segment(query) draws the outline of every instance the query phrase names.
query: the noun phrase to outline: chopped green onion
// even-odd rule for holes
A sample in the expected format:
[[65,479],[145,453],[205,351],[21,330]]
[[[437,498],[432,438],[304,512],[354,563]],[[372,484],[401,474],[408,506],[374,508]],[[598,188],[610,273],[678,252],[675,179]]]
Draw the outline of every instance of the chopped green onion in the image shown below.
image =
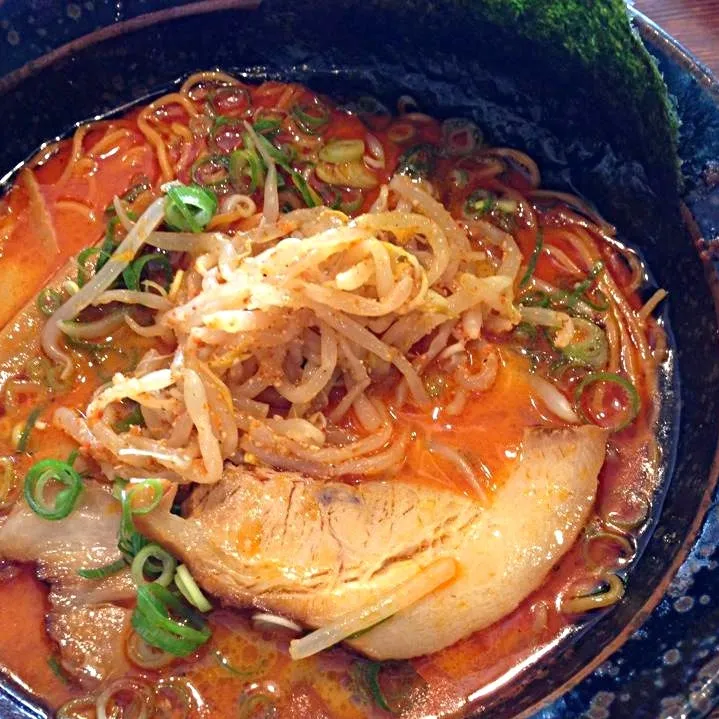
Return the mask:
[[135,260],[124,269],[122,274],[123,280],[127,288],[131,290],[139,290],[142,272],[150,262],[156,263],[165,275],[168,286],[171,284],[174,273],[170,262],[167,256],[159,253],[152,253],[143,255]]
[[449,174],[449,178],[451,182],[461,189],[467,186],[469,179],[469,175],[467,171],[463,169],[459,168],[453,168]]
[[543,231],[541,227],[537,231],[535,246],[530,257],[526,270],[519,284],[520,288],[525,287],[529,282],[534,274],[543,246]]
[[513,215],[517,210],[519,206],[517,201],[513,199],[503,198],[497,199],[496,207],[499,211],[505,215]]
[[276,132],[281,128],[282,118],[280,115],[274,115],[268,114],[257,119],[253,125],[255,132],[259,134],[272,134]]
[[[218,112],[224,109],[231,112],[237,112],[239,109],[246,113],[251,104],[251,97],[247,89],[240,85],[232,85],[222,86],[211,92],[208,99],[213,111]],[[221,102],[224,108],[217,103]],[[234,118],[227,118],[231,120]]]
[[464,206],[464,213],[466,217],[478,219],[494,210],[497,205],[497,196],[492,192],[482,188],[478,188],[471,193],[467,199]]
[[95,568],[91,568],[87,569],[83,568],[79,569],[76,573],[82,578],[90,580],[101,580],[113,575],[125,568],[126,564],[123,559],[119,559],[111,563]]
[[319,158],[324,161],[334,164],[338,164],[344,162],[348,162],[361,159],[365,151],[365,144],[363,140],[359,139],[351,139],[347,140],[332,140],[319,150]]
[[356,195],[353,199],[341,199],[339,203],[339,207],[334,209],[339,209],[344,213],[348,215],[352,215],[358,211],[359,211],[362,206],[364,201],[364,197],[361,192],[355,191]]
[[530,341],[536,340],[538,332],[536,326],[533,325],[527,322],[521,322],[514,328],[514,333],[523,337]]
[[292,172],[291,162],[290,158],[265,137],[262,135],[257,135],[257,140],[262,146],[262,147],[270,156],[275,162],[288,172]]
[[361,96],[354,102],[348,104],[347,109],[351,112],[355,113],[361,116],[389,116],[390,112],[388,108],[378,100],[371,96]]
[[256,191],[264,182],[264,172],[261,159],[255,150],[236,150],[231,153],[229,160],[229,173],[231,182],[234,188],[238,191],[249,195]]
[[605,294],[598,289],[595,293],[599,302],[585,294],[581,297],[581,301],[588,305],[592,309],[598,312],[606,312],[609,308],[609,302]]
[[202,612],[207,612],[211,610],[212,606],[206,598],[195,581],[190,572],[184,564],[177,567],[174,579],[177,588],[185,599],[192,605]]
[[120,537],[118,540],[118,548],[125,557],[127,561],[131,562],[140,550],[149,543],[149,540],[143,535],[134,529],[134,524],[133,522],[130,529],[121,530]]
[[59,376],[60,372],[57,365],[50,362],[47,358],[35,356],[28,360],[26,366],[26,370],[31,379],[44,385],[52,392],[58,391],[63,392],[69,389],[72,384],[73,380],[72,376],[62,380]]
[[229,178],[228,159],[227,155],[216,154],[211,155],[207,155],[196,160],[191,169],[191,176],[194,182],[203,187],[220,187],[226,184]]
[[[132,562],[131,567],[131,571],[133,578],[138,586],[148,583],[144,576],[147,574],[158,576],[152,581],[166,587],[172,582],[174,575],[177,563],[173,556],[157,544],[147,544],[137,553]],[[159,568],[152,560],[160,563]]]
[[583,406],[583,396],[590,387],[597,383],[606,383],[613,384],[621,388],[628,397],[629,403],[626,416],[623,421],[610,429],[617,432],[629,426],[639,414],[641,404],[639,394],[632,383],[618,374],[607,372],[593,372],[584,377],[576,388],[574,397],[576,410],[582,419],[588,422],[593,421],[587,415]]
[[571,293],[567,293],[563,300],[568,306],[573,307],[577,302],[582,301],[595,311],[603,312],[609,309],[609,303],[604,293],[598,290],[597,293],[601,301],[596,302],[586,294],[591,288],[595,280],[604,271],[604,265],[601,261],[596,263],[588,275],[586,279],[575,284]]
[[69,684],[69,680],[57,657],[52,654],[47,660],[48,665],[53,674],[65,684]]
[[148,179],[144,178],[132,185],[121,198],[125,203],[130,204],[134,203],[139,196],[146,191],[151,189],[151,184]]
[[[126,653],[131,662],[143,669],[159,669],[167,666],[174,661],[175,657],[163,651],[151,646],[134,631],[127,637],[126,644]],[[175,692],[178,698],[182,697],[182,703],[185,708],[189,706],[189,698],[185,696],[184,692],[179,691],[179,686]]]
[[65,343],[70,346],[79,350],[86,351],[91,354],[97,352],[106,351],[110,349],[110,341],[106,339],[101,341],[90,342],[82,338],[78,338],[66,335],[64,339]]
[[483,138],[482,132],[476,124],[468,120],[459,118],[451,118],[444,121],[442,125],[443,144],[446,153],[451,156],[460,156],[470,154],[482,144]]
[[65,320],[58,323],[59,327],[66,337],[77,341],[81,341],[87,339],[98,339],[103,337],[107,338],[113,331],[125,324],[125,320],[126,310],[122,309],[102,316],[100,319],[88,322],[82,322],[75,320]]
[[290,174],[293,183],[299,192],[307,207],[315,207],[322,204],[321,200],[310,186],[302,175],[296,171],[292,170]]
[[37,295],[36,305],[41,314],[48,317],[52,315],[64,302],[65,299],[63,294],[56,290],[49,288],[45,288]]
[[254,692],[249,694],[243,694],[238,701],[238,719],[271,719],[277,716],[277,709],[276,702],[272,697],[267,694],[259,692]]
[[115,216],[108,221],[105,237],[101,246],[97,263],[95,269],[95,273],[99,272],[106,263],[111,257],[115,250],[117,245],[115,241],[115,232],[116,228],[119,223],[119,218]]
[[360,688],[373,700],[378,707],[387,712],[393,713],[382,691],[379,681],[379,675],[382,668],[382,664],[378,662],[367,661],[363,660],[357,660],[352,666],[351,671],[352,675],[356,682],[360,684]]
[[168,225],[178,231],[200,232],[209,222],[217,210],[217,198],[213,193],[196,185],[190,186],[181,185],[168,187],[165,202],[165,218]]
[[[90,276],[90,272],[96,272],[99,264],[99,260],[91,267],[88,266],[88,260],[95,255],[102,257],[104,251],[102,247],[89,247],[80,252],[77,257],[78,272],[76,281],[79,287],[83,286]],[[111,253],[109,253],[103,263],[110,259]]]
[[[186,656],[196,650],[210,638],[211,633],[202,617],[164,587],[156,583],[140,585],[137,590],[137,605],[132,617],[132,626],[140,637],[150,645],[177,656]],[[170,616],[170,611],[181,620],[177,621]]]
[[19,437],[16,450],[19,454],[27,451],[30,436],[40,415],[45,407],[37,406],[31,411],[24,425]]
[[122,419],[115,422],[113,426],[114,431],[118,433],[123,433],[128,431],[131,426],[144,426],[145,422],[139,405],[135,405],[131,412]]
[[241,118],[225,116],[226,115],[216,115],[213,119],[213,124],[210,130],[210,137],[214,140],[220,129],[224,127],[230,126],[230,128],[244,129],[243,121]]
[[417,129],[413,124],[401,120],[393,123],[388,131],[388,137],[390,141],[398,144],[402,144],[411,140],[414,139],[417,134]]
[[121,505],[121,518],[119,535],[118,540],[118,548],[125,557],[128,562],[131,562],[140,550],[149,543],[149,540],[136,530],[132,516],[131,496],[127,489],[128,484],[125,480],[117,479],[113,488],[113,495],[120,499]]
[[[51,459],[46,459],[38,462],[30,468],[26,476],[24,486],[24,496],[30,508],[41,517],[48,520],[59,520],[68,516],[74,508],[83,486],[81,475],[67,463],[59,460]],[[48,503],[45,497],[45,488],[52,483],[62,484],[66,487],[57,491],[52,504]]]
[[[154,510],[159,504],[163,495],[163,484],[161,480],[154,478],[149,478],[140,482],[132,483],[124,487],[125,498],[131,514],[144,515]],[[133,498],[148,490],[152,491],[152,497],[147,505],[137,507],[133,505]]]
[[590,271],[586,279],[575,284],[572,291],[572,295],[579,297],[592,287],[595,279],[602,273],[605,265],[601,262],[597,262]]
[[292,108],[291,112],[301,129],[308,134],[315,134],[329,122],[330,116],[329,110],[320,102],[316,100],[312,103],[297,104]]
[[266,670],[268,662],[266,658],[262,658],[256,662],[253,666],[241,669],[232,664],[227,657],[222,654],[219,650],[215,650],[213,654],[219,665],[233,675],[249,679],[257,676]]
[[368,168],[361,160],[353,160],[355,161],[338,164],[333,164],[324,162],[318,163],[315,169],[315,173],[319,179],[329,185],[360,189],[368,189],[376,187],[379,183],[378,179],[375,173]]
[[399,173],[406,174],[412,177],[426,179],[434,172],[436,160],[436,149],[432,144],[424,143],[410,147],[410,148],[402,154],[398,162],[397,171]]
[[575,332],[575,336],[567,346],[560,348],[563,355],[574,364],[587,366],[597,370],[602,369],[606,364],[608,356],[608,342],[604,331],[598,325],[575,316],[572,320]]

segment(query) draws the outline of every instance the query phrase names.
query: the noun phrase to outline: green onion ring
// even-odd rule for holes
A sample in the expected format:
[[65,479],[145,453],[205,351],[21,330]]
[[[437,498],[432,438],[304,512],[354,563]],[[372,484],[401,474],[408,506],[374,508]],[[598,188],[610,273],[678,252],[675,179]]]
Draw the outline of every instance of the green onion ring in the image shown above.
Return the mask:
[[[148,544],[139,551],[134,558],[131,565],[131,572],[136,584],[139,585],[154,583],[167,587],[172,581],[177,563],[175,559],[163,548],[156,544]],[[150,559],[158,560],[162,564],[162,569],[159,575],[153,582],[149,582],[145,579],[146,565]],[[154,567],[151,571],[155,571]]]
[[[155,715],[154,692],[148,685],[136,679],[120,678],[113,682],[97,695],[96,704],[96,719],[115,719],[118,715],[118,709],[120,709],[120,717],[132,717],[136,719],[145,719]],[[124,694],[132,696],[129,703],[112,701],[115,696]]]
[[[78,266],[77,282],[78,286],[82,287],[89,277],[88,273],[87,261],[96,254],[102,257],[103,254],[107,254],[106,261],[110,258],[111,254],[105,253],[102,247],[88,247],[80,252],[77,257],[76,262]],[[95,272],[99,261],[99,259],[91,269]]]
[[353,199],[348,199],[340,200],[339,208],[345,215],[351,215],[360,210],[364,202],[364,197],[361,191],[357,191],[357,196]]
[[281,115],[272,116],[274,115],[259,116],[253,124],[254,131],[259,134],[269,133],[270,134],[279,130],[282,122]]
[[217,199],[213,193],[199,186],[181,186],[167,187],[165,203],[165,218],[168,225],[174,229],[182,231],[200,232],[209,222],[217,210]]
[[207,612],[211,610],[212,606],[206,598],[195,581],[192,575],[185,565],[179,565],[176,570],[174,580],[177,588],[185,599],[192,605],[202,612]]
[[[65,462],[53,459],[46,459],[38,462],[30,468],[26,476],[24,486],[24,496],[31,509],[42,518],[49,520],[59,520],[68,516],[75,506],[83,486],[82,478],[78,472]],[[57,482],[67,487],[57,492],[54,501],[54,505],[47,505],[44,496],[44,490],[49,482]]]
[[126,650],[128,657],[132,663],[144,669],[158,669],[166,666],[172,662],[175,658],[173,655],[149,644],[136,632],[132,631],[129,635],[126,641]]
[[[270,719],[276,716],[277,708],[274,700],[266,694],[260,693],[254,693],[252,694],[246,694],[240,697],[238,704],[238,719]],[[258,712],[264,709],[263,713]]]
[[141,639],[151,646],[178,657],[183,657],[188,655],[195,651],[201,644],[190,640],[178,637],[174,634],[150,624],[144,614],[141,613],[136,610],[133,614],[132,619],[132,626]]
[[127,288],[131,290],[139,290],[141,277],[143,271],[148,263],[153,262],[159,264],[165,276],[168,286],[170,285],[174,273],[169,258],[165,255],[158,253],[151,253],[143,255],[135,260],[123,270],[122,276]]
[[56,719],[77,719],[78,716],[83,716],[82,712],[95,709],[96,701],[94,695],[86,695],[69,701],[64,704],[57,710]]
[[[222,187],[227,181],[229,176],[228,165],[228,156],[219,154],[212,154],[201,157],[193,163],[191,170],[191,177],[198,186],[215,188]],[[209,179],[205,173],[207,170],[209,174]]]
[[60,292],[51,288],[46,288],[38,294],[36,301],[36,305],[41,314],[47,317],[51,316],[64,302],[64,295]]
[[255,192],[263,182],[264,171],[260,157],[254,150],[236,150],[231,153],[229,160],[229,174],[231,183],[235,189],[249,195]]
[[[134,482],[129,484],[124,488],[126,498],[131,514],[144,515],[154,510],[159,504],[163,495],[163,483],[160,479],[154,478],[149,478],[139,482]],[[147,506],[135,507],[132,504],[133,497],[148,489],[152,490],[152,498]]]
[[639,394],[633,384],[623,377],[617,374],[608,372],[595,372],[586,375],[576,388],[574,397],[575,401],[575,409],[581,418],[590,423],[594,423],[586,414],[582,406],[582,397],[588,387],[598,382],[606,382],[615,384],[622,388],[628,396],[630,400],[629,412],[627,418],[621,423],[615,427],[611,427],[612,431],[616,432],[620,431],[630,425],[636,418],[639,413],[641,405]]
[[451,182],[461,189],[467,186],[469,180],[469,176],[467,171],[463,169],[459,168],[453,168],[449,174],[449,178]]
[[[205,716],[203,705],[198,700],[198,696],[192,685],[186,678],[175,676],[161,678],[155,685],[155,697],[164,699],[164,703],[169,702],[181,712],[178,716],[186,717],[191,716]],[[170,710],[170,716],[175,716],[176,714]]]
[[[291,113],[302,130],[309,134],[315,134],[329,122],[330,116],[329,110],[323,105],[318,100],[313,103],[298,104],[292,107]],[[318,114],[312,114],[313,109]]]

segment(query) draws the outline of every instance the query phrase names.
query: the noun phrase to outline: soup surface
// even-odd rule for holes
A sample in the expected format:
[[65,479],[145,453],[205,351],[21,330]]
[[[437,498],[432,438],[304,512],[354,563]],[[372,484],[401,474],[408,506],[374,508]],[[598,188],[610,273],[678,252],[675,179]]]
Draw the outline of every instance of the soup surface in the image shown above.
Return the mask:
[[646,292],[644,267],[609,224],[578,198],[541,188],[536,163],[518,150],[487,146],[475,124],[461,119],[438,120],[421,113],[410,98],[400,98],[396,115],[370,97],[342,106],[297,84],[246,85],[222,72],[190,76],[179,89],[123,117],[79,126],[72,138],[50,145],[23,168],[0,204],[2,304],[0,453],[4,475],[0,487],[0,664],[61,716],[421,717],[462,714],[530,667],[566,637],[587,614],[619,601],[656,485],[657,370],[666,357],[666,337],[651,314],[665,294]]

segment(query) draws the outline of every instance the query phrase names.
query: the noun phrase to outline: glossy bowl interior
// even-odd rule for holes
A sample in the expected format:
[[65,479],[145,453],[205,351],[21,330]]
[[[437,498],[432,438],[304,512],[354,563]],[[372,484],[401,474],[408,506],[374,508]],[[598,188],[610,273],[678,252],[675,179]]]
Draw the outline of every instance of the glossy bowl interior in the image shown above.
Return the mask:
[[[391,103],[401,94],[411,94],[429,114],[474,116],[493,143],[520,147],[539,161],[545,185],[579,192],[595,200],[605,216],[618,225],[621,234],[642,251],[658,284],[670,292],[665,316],[674,333],[674,362],[661,379],[666,400],[660,430],[666,491],[664,504],[657,498],[651,531],[643,533],[644,555],[632,570],[626,599],[504,689],[477,703],[477,714],[499,718],[533,713],[539,706],[573,686],[635,630],[659,600],[700,526],[717,477],[713,468],[719,423],[719,376],[716,359],[715,271],[708,256],[701,262],[696,245],[702,235],[712,237],[719,224],[719,195],[703,173],[707,161],[719,155],[719,110],[711,78],[658,30],[640,18],[639,26],[677,99],[682,123],[681,150],[686,178],[684,216],[670,212],[626,151],[615,148],[596,123],[574,110],[582,98],[573,100],[573,88],[555,88],[541,72],[526,71],[531,62],[519,47],[515,65],[482,56],[465,32],[453,46],[430,41],[420,23],[404,17],[402,27],[384,29],[355,2],[342,27],[325,26],[306,3],[269,0],[258,10],[217,10],[218,2],[197,3],[196,14],[172,19],[171,12],[112,27],[0,81],[6,135],[0,149],[0,172],[9,171],[45,141],[70,130],[75,122],[101,115],[163,90],[192,71],[216,66],[257,81],[269,78],[299,81],[337,97],[371,93]],[[0,694],[0,716],[46,716],[19,688],[8,681]],[[621,716],[636,716],[630,700]]]

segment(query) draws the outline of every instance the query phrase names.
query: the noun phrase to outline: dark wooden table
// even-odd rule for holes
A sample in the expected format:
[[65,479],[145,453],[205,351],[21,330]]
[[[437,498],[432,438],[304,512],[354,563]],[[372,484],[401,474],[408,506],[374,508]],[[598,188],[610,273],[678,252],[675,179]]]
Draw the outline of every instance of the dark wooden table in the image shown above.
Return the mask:
[[635,7],[656,22],[686,47],[719,77],[719,0],[635,0]]

